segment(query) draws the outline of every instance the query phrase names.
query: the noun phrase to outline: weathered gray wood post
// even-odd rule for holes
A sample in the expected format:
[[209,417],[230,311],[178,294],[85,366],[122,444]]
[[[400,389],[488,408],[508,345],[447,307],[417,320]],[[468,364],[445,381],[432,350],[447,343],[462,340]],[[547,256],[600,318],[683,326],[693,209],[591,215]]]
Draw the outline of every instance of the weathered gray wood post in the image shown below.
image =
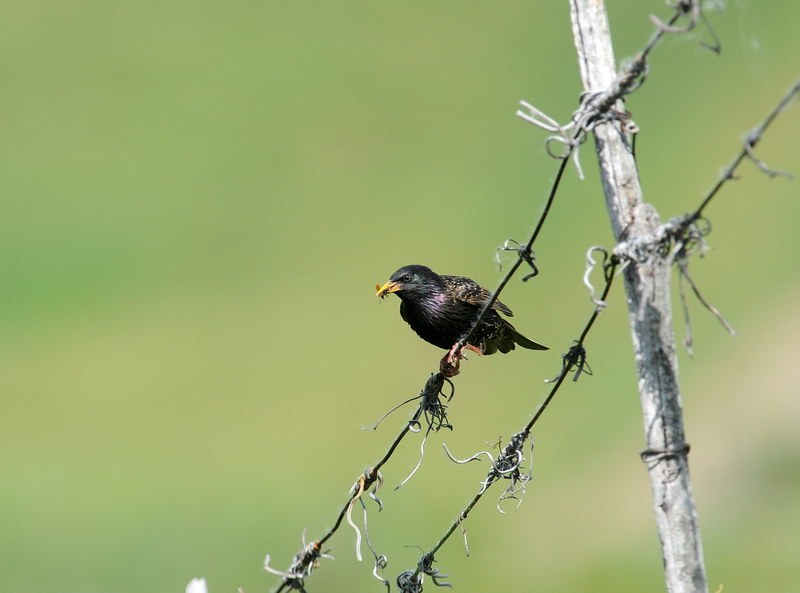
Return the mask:
[[[636,165],[627,134],[622,130],[620,122],[611,120],[595,127],[594,134],[607,207],[616,241],[637,246],[637,258],[629,262],[624,274],[630,322],[647,446],[641,457],[646,463],[651,483],[654,507],[662,548],[667,588],[670,593],[707,593],[707,588],[699,526],[691,488],[682,416],[676,352],[670,300],[671,259],[656,240],[648,241],[660,224],[656,210],[644,202]],[[584,88],[587,92],[606,91],[613,87],[617,75],[606,11],[602,0],[570,0],[573,31]]]

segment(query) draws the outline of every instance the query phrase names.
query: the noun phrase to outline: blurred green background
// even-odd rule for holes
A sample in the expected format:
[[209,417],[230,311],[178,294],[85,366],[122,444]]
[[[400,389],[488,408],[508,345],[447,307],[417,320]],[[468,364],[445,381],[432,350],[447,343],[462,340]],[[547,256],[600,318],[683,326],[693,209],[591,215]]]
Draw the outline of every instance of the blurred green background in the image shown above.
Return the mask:
[[[574,108],[580,91],[566,2],[396,3],[206,2],[1,2],[0,231],[0,591],[69,593],[181,591],[192,576],[205,576],[213,593],[270,591],[280,582],[260,569],[267,552],[278,569],[288,566],[305,527],[311,539],[330,526],[359,472],[380,458],[412,409],[392,415],[376,432],[361,431],[394,404],[417,393],[442,354],[416,337],[398,317],[398,299],[377,303],[373,287],[402,264],[419,263],[496,286],[495,248],[508,238],[526,239],[541,209],[558,164],[544,154],[543,133],[513,116],[519,99],[527,99],[563,122]],[[692,299],[695,358],[680,355],[691,464],[711,590],[790,592],[800,579],[800,367],[797,363],[800,301],[797,181],[767,178],[748,162],[710,208],[712,253],[691,263],[695,281],[739,332],[733,339]],[[662,591],[664,587],[647,477],[637,454],[644,442],[621,282],[587,344],[594,376],[566,386],[536,429],[535,477],[519,511],[498,515],[492,495],[467,520],[471,557],[466,559],[458,533],[436,557],[459,591]],[[436,540],[478,487],[487,465],[454,466],[443,457],[441,440],[462,458],[521,428],[592,309],[581,281],[587,247],[612,242],[590,142],[581,153],[588,179],[579,182],[571,168],[536,251],[542,274],[529,284],[514,282],[504,294],[522,332],[553,347],[549,353],[518,352],[465,363],[449,413],[456,430],[432,436],[423,468],[404,489],[392,491],[416,463],[420,437],[411,438],[385,468],[384,512],[369,507],[372,542],[391,559],[386,573],[392,580]],[[638,144],[644,191],[665,219],[692,209],[734,155],[745,132],[761,120],[797,76],[797,23],[788,0],[766,4],[738,1],[708,15],[724,46],[719,57],[699,46],[708,31],[667,39],[653,55],[649,80],[627,103],[642,131]],[[307,582],[310,591],[381,591],[368,563],[354,560],[354,533],[345,525],[332,541],[333,554]],[[667,14],[659,2],[609,4],[618,60],[634,54],[650,36],[649,13]],[[756,151],[770,166],[800,173],[798,105],[780,118]]]

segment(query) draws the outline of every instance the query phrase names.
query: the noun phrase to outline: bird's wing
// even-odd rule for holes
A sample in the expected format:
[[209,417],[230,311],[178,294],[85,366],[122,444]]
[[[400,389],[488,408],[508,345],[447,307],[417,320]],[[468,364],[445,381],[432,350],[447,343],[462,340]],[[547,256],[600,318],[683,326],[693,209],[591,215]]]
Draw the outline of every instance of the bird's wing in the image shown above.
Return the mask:
[[[487,290],[468,277],[443,275],[441,276],[448,294],[455,299],[478,306],[485,304],[491,297],[491,293]],[[513,316],[512,310],[498,300],[493,304],[493,308],[508,316]]]

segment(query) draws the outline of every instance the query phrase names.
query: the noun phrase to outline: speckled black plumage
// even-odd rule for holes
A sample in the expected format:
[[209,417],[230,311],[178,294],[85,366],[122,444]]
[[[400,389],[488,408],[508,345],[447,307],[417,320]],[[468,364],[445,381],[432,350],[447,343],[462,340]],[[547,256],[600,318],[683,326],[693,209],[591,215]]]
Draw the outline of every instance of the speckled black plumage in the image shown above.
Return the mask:
[[[491,293],[467,277],[440,275],[422,265],[408,265],[396,271],[383,287],[379,287],[377,296],[384,297],[393,292],[401,299],[400,313],[402,317],[421,338],[438,347],[450,350],[469,330],[486,302],[490,299]],[[544,350],[548,348],[531,340],[521,334],[506,320],[499,315],[513,316],[512,310],[497,300],[468,342],[487,356],[496,352],[506,353],[515,349],[515,345],[534,350]]]

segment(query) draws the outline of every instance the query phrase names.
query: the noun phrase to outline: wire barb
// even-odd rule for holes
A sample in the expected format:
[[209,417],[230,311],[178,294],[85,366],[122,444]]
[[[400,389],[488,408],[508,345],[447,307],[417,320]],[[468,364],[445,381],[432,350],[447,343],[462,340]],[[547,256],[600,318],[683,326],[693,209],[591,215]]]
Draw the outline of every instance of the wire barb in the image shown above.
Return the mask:
[[[523,108],[516,111],[516,115],[522,119],[552,133],[545,140],[545,149],[552,158],[566,161],[572,156],[579,178],[584,180],[584,175],[580,162],[577,148],[586,140],[586,135],[583,130],[576,129],[576,115],[580,110],[576,111],[569,124],[562,125],[542,111],[527,101],[521,100],[519,104]],[[552,146],[555,141],[565,146],[563,151],[554,152]]]
[[745,158],[749,158],[764,172],[771,176],[782,175],[786,177],[786,173],[771,170],[761,161],[753,156],[752,150],[763,137],[766,130],[780,113],[786,109],[800,92],[800,80],[797,80],[762,122],[750,131],[746,136],[741,150],[724,170],[720,177],[711,189],[702,200],[699,206],[689,217],[691,221],[699,219],[703,214],[704,210],[726,182],[735,178],[734,173],[739,165]]
[[[478,494],[483,494],[494,482],[501,478],[510,479],[512,485],[498,498],[498,511],[503,512],[499,505],[501,501],[510,498],[516,498],[516,494],[524,491],[525,485],[531,478],[531,474],[521,474],[520,468],[525,458],[521,448],[530,433],[524,430],[513,436],[496,460],[488,451],[481,451],[465,459],[457,459],[443,442],[442,446],[450,460],[458,464],[465,464],[479,459],[481,455],[485,455],[491,463],[491,467],[485,479],[481,481],[481,489]],[[460,515],[460,522],[465,518]]]
[[520,469],[525,459],[522,450],[525,442],[530,435],[529,431],[524,430],[513,435],[509,442],[505,447],[487,476],[487,483],[490,478],[494,481],[500,478],[509,479],[509,486],[499,497],[496,506],[499,513],[505,513],[500,506],[502,501],[512,499],[518,500],[517,509],[524,498],[516,496],[521,493],[524,497],[527,483],[532,479],[532,462],[533,442],[531,438],[531,469],[529,473],[522,473]]
[[676,26],[673,24],[675,17],[668,23],[664,23],[654,15],[650,14],[650,19],[659,30],[665,33],[676,34],[685,33],[694,29],[697,24],[700,17],[700,4],[695,0],[678,0],[671,2],[672,7],[676,9],[678,17],[687,14],[690,16],[690,22],[684,26]]
[[423,574],[430,577],[436,587],[445,587],[452,588],[452,584],[444,581],[440,582],[440,579],[448,578],[448,574],[441,574],[440,569],[436,569],[432,566],[435,561],[433,554],[424,554],[418,563],[418,568]]
[[590,276],[598,262],[593,257],[594,252],[598,252],[602,254],[602,263],[604,275],[604,279],[608,281],[608,271],[611,264],[609,254],[607,250],[601,246],[596,245],[589,248],[586,254],[587,267],[583,277],[583,283],[589,289],[591,301],[598,307],[602,309],[608,306],[605,301],[596,298],[596,291],[590,280]]
[[765,162],[758,158],[753,151],[753,147],[757,140],[752,130],[747,136],[743,143],[743,150],[746,156],[764,173],[770,177],[775,177],[782,176],[790,179],[794,179],[794,175],[791,173],[786,171],[770,169]]
[[373,545],[369,536],[367,510],[363,500],[360,497],[359,501],[362,507],[363,514],[364,538],[375,560],[374,562],[373,573],[374,578],[382,582],[387,589],[387,593],[390,591],[390,584],[388,580],[381,575],[378,571],[383,570],[388,566],[388,558],[384,555],[379,555]]
[[526,282],[530,279],[538,275],[539,271],[534,262],[535,259],[533,251],[529,245],[524,245],[513,239],[507,239],[502,246],[496,248],[496,252],[495,259],[498,266],[498,270],[502,270],[502,264],[500,258],[500,251],[513,251],[517,253],[519,259],[527,263],[533,271],[529,274],[523,277],[521,281]]
[[397,578],[396,583],[400,592],[401,593],[422,593],[422,575],[418,574],[412,570],[405,570]]
[[309,576],[312,572],[319,564],[319,559],[324,558],[333,560],[333,556],[329,555],[326,551],[322,551],[322,541],[313,541],[307,544],[305,541],[305,530],[302,539],[303,547],[295,556],[287,571],[282,571],[275,569],[270,566],[271,555],[266,555],[263,566],[265,571],[269,573],[283,578],[283,582],[277,591],[279,592],[285,589],[291,590],[293,589],[305,593],[304,584],[304,579]]

